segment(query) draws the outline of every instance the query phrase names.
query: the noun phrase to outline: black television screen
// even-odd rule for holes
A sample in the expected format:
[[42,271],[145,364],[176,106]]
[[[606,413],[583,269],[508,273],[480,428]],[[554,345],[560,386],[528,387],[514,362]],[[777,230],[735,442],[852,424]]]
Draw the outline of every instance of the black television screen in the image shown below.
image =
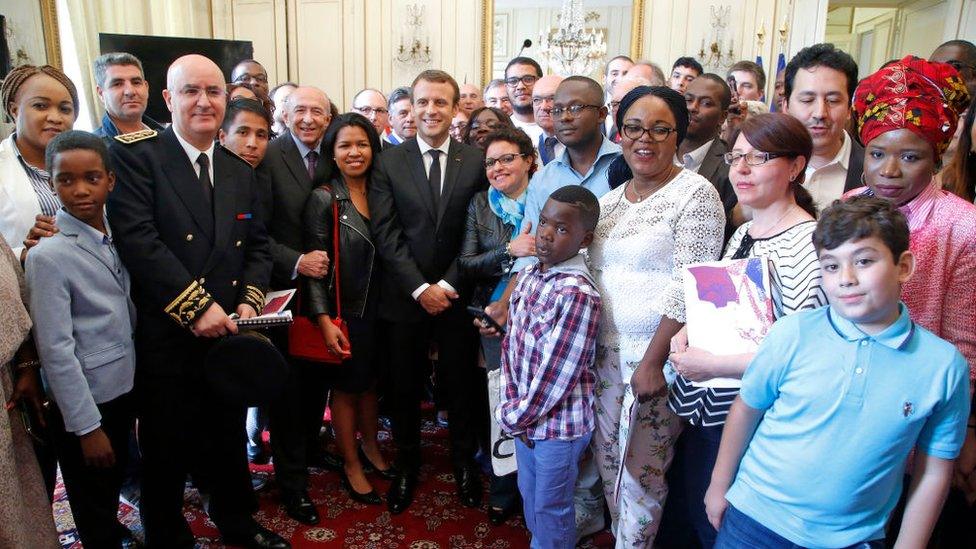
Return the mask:
[[232,69],[240,60],[253,58],[253,45],[251,41],[166,37],[99,33],[100,53],[119,52],[128,52],[139,58],[143,65],[145,75],[150,87],[149,101],[147,113],[150,117],[160,122],[170,123],[171,118],[162,96],[162,91],[165,87],[167,69],[174,60],[186,54],[197,53],[212,59],[222,70],[228,82]]

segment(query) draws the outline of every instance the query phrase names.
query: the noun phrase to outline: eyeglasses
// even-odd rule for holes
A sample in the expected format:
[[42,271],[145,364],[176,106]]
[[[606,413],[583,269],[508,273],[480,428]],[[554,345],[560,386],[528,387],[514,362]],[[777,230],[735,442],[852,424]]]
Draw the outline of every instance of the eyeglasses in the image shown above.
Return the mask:
[[584,110],[590,108],[600,110],[602,107],[598,105],[573,105],[568,107],[555,107],[551,109],[551,115],[555,117],[561,117],[564,113],[568,113],[571,118],[578,118]]
[[755,151],[750,153],[746,153],[728,152],[723,155],[724,160],[727,165],[732,166],[741,158],[745,158],[745,161],[748,166],[760,166],[772,159],[786,156],[782,154]]
[[496,162],[501,164],[502,166],[507,167],[511,165],[517,157],[524,157],[525,155],[520,153],[518,154],[508,154],[502,155],[497,158],[486,157],[484,164],[486,169],[490,170],[495,166]]
[[656,126],[649,128],[645,128],[637,124],[624,124],[621,130],[622,135],[633,141],[637,141],[641,139],[646,132],[651,141],[659,143],[666,141],[672,132],[677,132],[676,128],[672,128],[667,126]]
[[525,75],[521,77],[514,76],[504,79],[506,85],[513,88],[517,86],[520,82],[527,86],[531,86],[537,81],[539,77],[532,75]]
[[260,83],[268,83],[268,79],[266,75],[261,74],[257,74],[241,73],[235,81],[237,83],[245,83],[250,80],[254,80]]
[[369,116],[373,114],[382,115],[389,113],[388,109],[380,107],[381,108],[375,108],[367,106],[365,107],[354,107],[354,111],[355,110],[365,116]]
[[470,131],[475,131],[481,128],[485,128],[489,130],[495,130],[501,125],[500,122],[492,120],[493,121],[470,123]]

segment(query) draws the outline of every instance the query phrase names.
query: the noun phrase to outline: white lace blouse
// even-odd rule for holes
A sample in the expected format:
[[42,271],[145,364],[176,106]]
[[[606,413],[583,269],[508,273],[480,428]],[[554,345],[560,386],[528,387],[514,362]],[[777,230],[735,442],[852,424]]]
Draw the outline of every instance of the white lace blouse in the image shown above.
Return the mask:
[[719,259],[722,250],[725,222],[724,210],[718,193],[710,182],[696,173],[683,169],[671,182],[641,202],[631,203],[624,196],[625,184],[605,194],[600,200],[601,211],[593,242],[588,251],[591,267],[603,301],[602,329],[624,334],[654,334],[663,314],[679,322],[685,322],[685,314],[681,268],[688,264]]

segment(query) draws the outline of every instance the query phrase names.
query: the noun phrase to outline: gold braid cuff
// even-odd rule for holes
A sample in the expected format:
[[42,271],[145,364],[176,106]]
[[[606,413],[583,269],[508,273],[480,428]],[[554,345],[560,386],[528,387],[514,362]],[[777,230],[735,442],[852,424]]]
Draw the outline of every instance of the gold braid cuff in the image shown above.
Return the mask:
[[255,312],[260,315],[265,303],[265,293],[257,287],[250,285],[246,285],[240,303],[249,305],[254,308]]
[[211,303],[213,299],[197,281],[193,281],[185,290],[164,309],[164,312],[181,325],[189,329],[195,321]]

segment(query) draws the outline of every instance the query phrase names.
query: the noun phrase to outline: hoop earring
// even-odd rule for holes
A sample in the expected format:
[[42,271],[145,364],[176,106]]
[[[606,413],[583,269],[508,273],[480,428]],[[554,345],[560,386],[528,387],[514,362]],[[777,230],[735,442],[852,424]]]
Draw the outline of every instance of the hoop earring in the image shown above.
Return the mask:
[[862,185],[863,186],[867,186],[865,179],[865,174],[864,176],[863,170],[860,177],[860,181]]

